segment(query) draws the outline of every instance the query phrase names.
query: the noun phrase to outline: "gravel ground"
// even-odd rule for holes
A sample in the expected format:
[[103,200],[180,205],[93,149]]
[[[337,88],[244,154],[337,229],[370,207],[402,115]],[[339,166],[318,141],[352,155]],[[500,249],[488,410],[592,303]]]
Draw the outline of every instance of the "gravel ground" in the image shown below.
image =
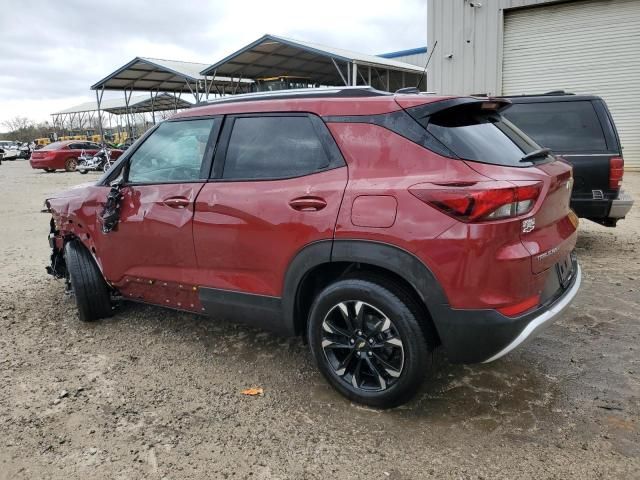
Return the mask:
[[[613,230],[582,221],[577,249],[584,273],[582,291],[564,316],[535,341],[491,365],[452,366],[443,361],[440,372],[413,403],[384,413],[349,403],[327,386],[312,364],[309,352],[297,339],[284,339],[253,329],[144,305],[124,304],[113,318],[90,325],[79,322],[73,300],[63,295],[63,284],[46,275],[48,216],[38,213],[47,194],[93,178],[72,173],[47,174],[30,170],[27,162],[17,161],[0,165],[0,221],[3,233],[0,248],[0,478],[254,478],[258,479],[355,478],[387,479],[466,478],[640,478],[640,329],[638,321],[640,314],[640,207]],[[625,185],[640,200],[640,174],[626,174]],[[240,390],[256,386],[264,387],[263,397],[245,397]]]

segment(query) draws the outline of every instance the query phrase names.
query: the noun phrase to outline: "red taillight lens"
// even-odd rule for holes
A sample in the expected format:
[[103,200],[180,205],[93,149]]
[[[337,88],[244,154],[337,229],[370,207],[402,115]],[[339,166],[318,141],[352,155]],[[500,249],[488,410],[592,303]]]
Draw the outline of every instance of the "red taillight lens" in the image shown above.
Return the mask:
[[624,171],[624,161],[622,157],[612,157],[610,159],[609,188],[613,190],[617,190],[621,187]]
[[533,182],[517,186],[513,186],[507,182],[478,182],[463,184],[418,184],[409,188],[410,193],[419,199],[458,219],[467,222],[487,221],[515,217],[528,213],[533,208],[542,188],[542,182]]
[[521,302],[511,305],[504,307],[498,308],[497,311],[506,316],[511,316],[509,317],[517,316],[539,305],[540,301],[540,295],[536,295]]

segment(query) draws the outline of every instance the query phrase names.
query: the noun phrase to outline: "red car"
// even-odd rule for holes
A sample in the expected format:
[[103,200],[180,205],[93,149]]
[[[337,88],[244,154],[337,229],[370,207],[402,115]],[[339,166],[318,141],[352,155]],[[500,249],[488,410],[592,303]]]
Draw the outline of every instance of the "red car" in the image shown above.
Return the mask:
[[430,367],[434,349],[441,345],[452,363],[488,362],[500,358],[548,325],[568,306],[578,291],[582,275],[574,254],[578,220],[569,207],[572,183],[571,165],[555,159],[500,115],[508,101],[379,92],[366,87],[242,95],[184,111],[145,134],[98,183],[64,192],[45,201],[52,215],[50,241],[53,251],[49,273],[67,280],[68,289],[74,292],[81,320],[90,321],[113,314],[112,299],[116,297],[235,320],[305,338],[322,373],[338,391],[356,401],[382,408],[400,404],[415,394]]
[[[61,141],[52,143],[40,149],[33,152],[30,161],[32,168],[37,169],[43,169],[47,172],[52,172],[59,169],[63,169],[68,172],[75,171],[78,163],[78,159],[83,152],[89,155],[94,155],[101,147],[99,144],[86,141],[72,140],[70,141]],[[111,158],[115,159],[122,155],[123,151],[114,148],[111,152]]]

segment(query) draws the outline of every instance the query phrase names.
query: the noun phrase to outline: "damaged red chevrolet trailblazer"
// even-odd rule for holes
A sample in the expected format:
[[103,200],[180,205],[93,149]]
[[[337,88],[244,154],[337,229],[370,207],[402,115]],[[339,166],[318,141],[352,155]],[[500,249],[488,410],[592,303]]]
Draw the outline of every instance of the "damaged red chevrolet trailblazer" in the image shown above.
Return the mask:
[[455,363],[488,362],[502,357],[549,324],[570,304],[579,289],[581,274],[574,253],[578,220],[569,207],[572,185],[572,166],[553,157],[500,115],[510,101],[379,92],[374,89],[354,87],[238,95],[182,112],[146,133],[97,183],[73,189],[48,199],[45,206],[52,214],[50,240],[52,252],[49,274],[62,279],[75,295],[81,320],[90,321],[112,315],[114,299],[132,300],[244,322],[306,339],[321,373],[344,396],[371,406],[388,407],[404,403],[416,392],[431,367],[433,350],[440,345]]

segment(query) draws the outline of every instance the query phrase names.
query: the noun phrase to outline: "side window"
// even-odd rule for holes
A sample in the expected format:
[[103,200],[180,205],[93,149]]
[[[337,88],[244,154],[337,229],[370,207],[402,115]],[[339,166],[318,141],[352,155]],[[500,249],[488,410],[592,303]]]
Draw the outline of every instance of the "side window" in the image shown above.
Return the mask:
[[310,118],[306,116],[263,116],[261,117],[240,117],[235,119],[229,140],[222,177],[226,179],[243,179],[286,178],[307,175],[329,167],[330,161]]
[[217,119],[203,119],[165,122],[156,129],[133,154],[130,160],[127,181],[133,183],[191,182],[200,179],[200,171],[209,137]]
[[557,152],[607,151],[606,139],[595,110],[590,101],[569,101],[567,102],[548,102],[515,104],[503,111],[503,115],[536,141],[541,146],[550,148]]
[[67,148],[73,150],[80,150],[83,148],[84,148],[82,144],[75,143],[73,144],[69,144]]

